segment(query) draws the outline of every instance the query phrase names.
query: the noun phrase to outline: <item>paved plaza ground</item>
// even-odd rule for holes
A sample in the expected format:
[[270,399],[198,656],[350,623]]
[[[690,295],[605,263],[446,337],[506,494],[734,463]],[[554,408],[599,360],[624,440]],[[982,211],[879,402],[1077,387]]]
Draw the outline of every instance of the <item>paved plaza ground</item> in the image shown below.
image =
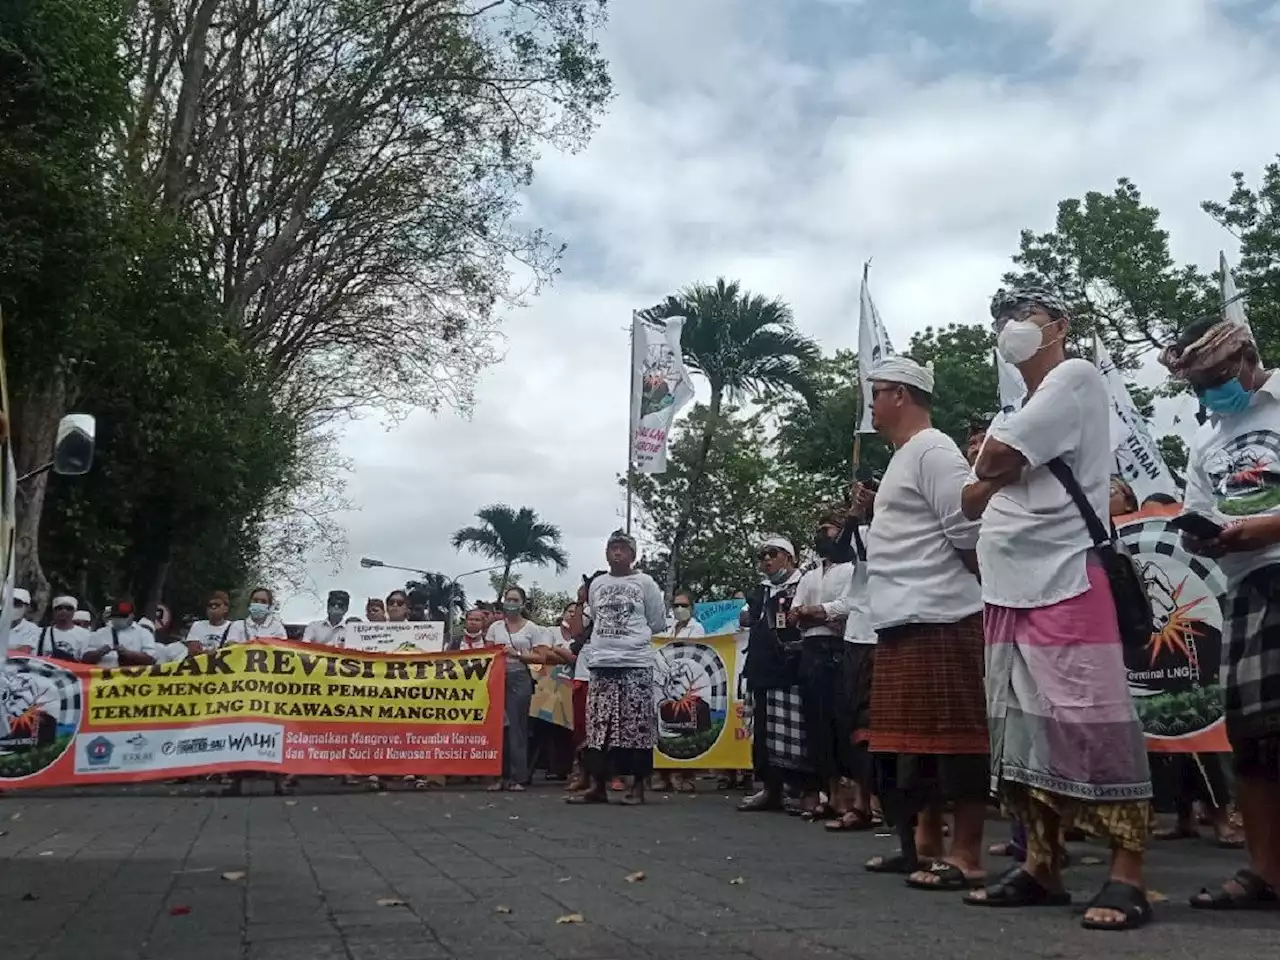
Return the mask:
[[[203,798],[198,788],[154,786],[0,797],[0,960],[435,960],[544,960],[548,958],[692,960],[846,958],[985,958],[1275,958],[1280,950],[1280,914],[1207,915],[1186,906],[1186,896],[1241,865],[1240,855],[1192,842],[1161,844],[1153,858],[1149,886],[1169,899],[1156,903],[1156,923],[1137,933],[1090,933],[1078,928],[1081,908],[993,911],[965,907],[957,895],[910,891],[898,879],[865,874],[863,860],[894,848],[893,839],[866,834],[831,835],[786,815],[740,815],[732,810],[738,795],[654,796],[645,808],[569,808],[551,785],[522,794],[487,794],[478,788],[376,795],[321,781],[288,800],[262,795],[239,799]],[[1102,882],[1105,867],[1088,861],[1069,870],[1069,883],[1081,904]],[[1103,852],[1080,844],[1075,860],[1100,858]],[[1004,826],[992,822],[993,839],[1002,839]],[[582,922],[556,922],[576,913]]]

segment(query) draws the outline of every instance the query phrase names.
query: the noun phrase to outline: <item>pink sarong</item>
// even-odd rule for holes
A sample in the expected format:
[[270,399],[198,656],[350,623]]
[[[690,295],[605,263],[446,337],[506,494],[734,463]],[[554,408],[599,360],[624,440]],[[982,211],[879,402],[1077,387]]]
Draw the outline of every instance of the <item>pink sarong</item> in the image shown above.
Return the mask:
[[1045,608],[1019,609],[987,605],[985,613],[987,711],[990,725],[992,790],[1002,779],[1085,801],[1105,802],[1151,799],[1152,791],[1143,730],[1132,703],[1111,591],[1104,571],[1092,561],[1088,567],[1089,589],[1083,594]]

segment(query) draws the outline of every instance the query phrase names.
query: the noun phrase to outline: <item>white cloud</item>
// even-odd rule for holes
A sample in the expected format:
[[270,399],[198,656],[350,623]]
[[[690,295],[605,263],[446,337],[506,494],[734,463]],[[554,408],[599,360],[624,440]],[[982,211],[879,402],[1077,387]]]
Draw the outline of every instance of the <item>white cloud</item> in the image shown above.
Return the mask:
[[[1247,5],[1205,0],[1071,0],[973,0],[971,17],[954,10],[945,22],[900,22],[876,33],[887,7],[875,1],[649,0],[616,6],[607,43],[619,95],[589,149],[577,155],[544,157],[527,211],[571,244],[563,276],[531,306],[507,319],[507,359],[484,375],[473,420],[416,416],[390,433],[364,422],[349,429],[343,451],[356,462],[350,493],[361,509],[347,517],[352,559],[337,579],[318,573],[319,586],[340,585],[358,597],[397,585],[392,575],[358,569],[361,553],[453,574],[482,564],[449,548],[447,536],[492,500],[530,506],[564,528],[575,574],[598,565],[604,536],[621,518],[614,478],[623,466],[626,416],[626,327],[630,313],[687,284],[724,274],[791,303],[801,326],[829,349],[853,345],[859,265],[872,255],[874,293],[896,343],[927,324],[980,320],[1022,228],[1047,229],[1059,200],[1131,176],[1163,214],[1177,256],[1209,267],[1231,239],[1198,210],[1200,200],[1226,194],[1231,169],[1257,171],[1277,149],[1268,121],[1280,107],[1280,66],[1273,56],[1275,22],[1232,23]],[[866,48],[840,59],[825,40],[839,28]],[[287,608],[296,617],[319,606],[303,597]]]

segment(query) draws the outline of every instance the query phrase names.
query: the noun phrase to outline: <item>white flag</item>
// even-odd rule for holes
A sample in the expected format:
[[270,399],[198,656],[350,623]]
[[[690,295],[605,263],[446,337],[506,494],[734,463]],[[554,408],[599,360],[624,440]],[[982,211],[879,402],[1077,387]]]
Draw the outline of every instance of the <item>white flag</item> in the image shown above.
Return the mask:
[[864,267],[860,295],[858,350],[858,373],[863,415],[857,433],[875,433],[872,424],[870,378],[871,371],[881,360],[894,354],[893,348],[870,294],[868,283],[869,262]]
[[1026,393],[1025,383],[1017,367],[1005,360],[997,350],[995,354],[995,360],[998,382],[1000,413],[1009,413],[1020,409]]
[[1244,300],[1239,295],[1232,272],[1228,266],[1224,253],[1220,251],[1220,271],[1221,275],[1220,286],[1222,301],[1225,305],[1222,310],[1222,319],[1241,323],[1252,333],[1245,309]]
[[631,464],[636,471],[644,473],[661,473],[666,471],[668,436],[675,415],[694,395],[694,386],[682,359],[681,340],[684,318],[673,318],[661,323],[649,323],[633,313],[632,383],[630,429],[631,441],[630,450]]
[[1115,456],[1118,474],[1128,482],[1140,504],[1153,494],[1160,493],[1178,496],[1178,490],[1172,475],[1132,399],[1122,376],[1099,339],[1095,336],[1095,364],[1107,384],[1111,409],[1111,441]]

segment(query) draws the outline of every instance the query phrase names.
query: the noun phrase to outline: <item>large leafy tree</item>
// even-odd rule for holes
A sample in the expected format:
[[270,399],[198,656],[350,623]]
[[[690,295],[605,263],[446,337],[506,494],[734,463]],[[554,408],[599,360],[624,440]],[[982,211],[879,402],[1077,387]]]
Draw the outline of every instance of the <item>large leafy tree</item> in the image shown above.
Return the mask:
[[763,413],[743,417],[733,405],[722,408],[720,426],[704,459],[703,455],[704,427],[711,410],[697,403],[686,420],[677,425],[670,447],[666,473],[638,475],[633,484],[643,525],[659,545],[657,551],[643,558],[642,567],[657,579],[668,578],[671,567],[670,545],[701,463],[701,490],[691,514],[676,589],[691,589],[700,599],[724,599],[758,581],[756,553],[765,534],[782,533],[801,549],[812,539],[814,522],[821,507],[842,497],[847,480],[831,481],[819,474],[805,472],[776,456]]
[[710,397],[684,499],[670,533],[666,588],[669,596],[682,575],[681,554],[690,530],[696,502],[703,494],[703,482],[716,434],[722,425],[724,404],[752,397],[776,397],[796,394],[808,400],[818,396],[808,371],[821,355],[816,343],[796,330],[791,310],[782,300],[749,293],[738,283],[719,279],[713,284],[694,285],[643,312],[647,319],[659,321],[674,317],[685,317],[681,341],[685,363],[708,382]]
[[1044,233],[1022,230],[1019,249],[1013,256],[1015,269],[1003,277],[1007,285],[1040,284],[1056,290],[1067,302],[1073,318],[1072,339],[1087,356],[1092,354],[1092,335],[1097,332],[1120,369],[1135,369],[1143,358],[1169,341],[1186,323],[1215,309],[1216,294],[1208,277],[1193,265],[1178,265],[1171,256],[1168,233],[1159,224],[1159,210],[1144,203],[1138,186],[1123,177],[1111,193],[1089,191],[1083,199],[1071,198],[1059,202],[1054,228]]
[[557,526],[545,522],[529,507],[514,508],[505,504],[492,504],[476,512],[481,524],[461,528],[451,537],[455,549],[465,549],[490,559],[503,567],[498,592],[499,597],[510,581],[512,568],[516,565],[550,566],[559,573],[568,569],[568,558],[560,545],[561,533]]

